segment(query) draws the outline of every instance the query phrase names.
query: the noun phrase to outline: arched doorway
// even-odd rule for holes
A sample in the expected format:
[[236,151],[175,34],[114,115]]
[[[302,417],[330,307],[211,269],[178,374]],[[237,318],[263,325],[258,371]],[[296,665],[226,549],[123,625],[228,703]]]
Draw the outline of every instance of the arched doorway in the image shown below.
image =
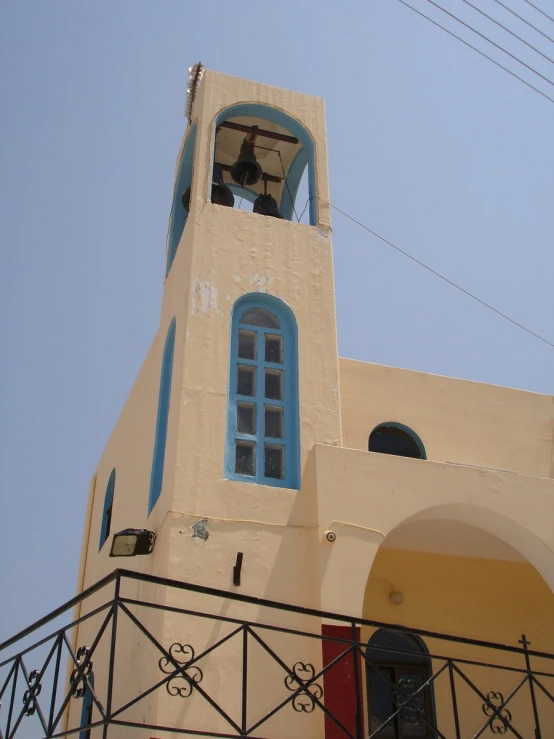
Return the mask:
[[368,719],[369,734],[384,739],[426,739],[437,736],[433,729],[433,703],[432,686],[426,685],[432,675],[431,661],[423,644],[420,639],[409,634],[389,629],[379,629],[370,639],[365,653]]

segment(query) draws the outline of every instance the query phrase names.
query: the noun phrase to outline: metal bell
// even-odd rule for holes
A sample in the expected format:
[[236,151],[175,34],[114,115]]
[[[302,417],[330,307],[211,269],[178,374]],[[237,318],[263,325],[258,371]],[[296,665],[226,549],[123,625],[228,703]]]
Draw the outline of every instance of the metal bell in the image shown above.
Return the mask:
[[220,205],[233,208],[235,200],[232,192],[229,187],[223,184],[217,184],[212,184],[211,197],[211,202]]
[[231,176],[233,180],[243,187],[257,183],[262,176],[262,170],[258,162],[254,153],[254,143],[245,139],[242,145],[237,161],[232,165],[231,172]]
[[233,194],[229,187],[224,183],[222,170],[220,164],[214,164],[212,176],[211,202],[220,205],[228,207],[233,207],[235,202]]
[[283,217],[279,212],[277,203],[272,195],[266,193],[264,194],[260,194],[254,202],[253,207],[253,212],[261,215],[270,216],[282,219]]

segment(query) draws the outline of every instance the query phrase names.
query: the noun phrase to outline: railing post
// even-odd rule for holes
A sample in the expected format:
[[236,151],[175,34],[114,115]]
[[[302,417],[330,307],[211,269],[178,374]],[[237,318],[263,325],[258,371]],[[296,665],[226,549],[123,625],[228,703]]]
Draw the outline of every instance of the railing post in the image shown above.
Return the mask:
[[352,620],[351,627],[352,649],[352,656],[354,663],[354,674],[356,697],[356,739],[363,739],[363,707],[361,691],[361,679],[358,656],[357,643],[357,632],[356,623]]
[[247,734],[247,694],[248,682],[247,678],[248,662],[248,628],[247,624],[243,624],[243,645],[242,668],[242,709],[241,734],[245,737]]
[[53,731],[53,725],[55,706],[56,701],[60,667],[62,648],[62,637],[60,634],[57,639],[55,668],[52,689],[51,700],[48,724],[48,735],[50,736]]
[[529,684],[532,705],[535,724],[535,739],[541,739],[542,736],[540,726],[538,711],[534,686],[534,678],[531,670],[530,659],[528,651],[528,648],[532,643],[526,639],[526,635],[522,633],[522,637],[518,643],[522,644],[524,653],[527,673]]
[[103,729],[103,739],[107,739],[108,733],[108,727],[111,719],[113,687],[114,679],[115,657],[117,629],[117,622],[120,594],[120,586],[121,576],[118,571],[115,582],[114,597],[112,605],[112,625],[110,651],[108,674],[108,681],[106,707],[106,716]]
[[455,684],[454,673],[451,660],[448,660],[448,665],[450,681],[452,700],[452,704],[454,716],[456,739],[461,739],[460,725],[459,718],[457,702],[456,689]]

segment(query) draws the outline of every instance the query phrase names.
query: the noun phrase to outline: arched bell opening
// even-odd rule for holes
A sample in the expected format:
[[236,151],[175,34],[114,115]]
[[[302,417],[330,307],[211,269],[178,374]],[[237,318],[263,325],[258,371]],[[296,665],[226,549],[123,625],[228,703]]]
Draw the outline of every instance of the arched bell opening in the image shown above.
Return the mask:
[[[317,198],[313,140],[307,130],[297,121],[282,111],[263,105],[246,103],[234,106],[221,112],[215,122],[215,133],[212,168],[211,201],[221,205],[237,207],[241,199],[250,201],[253,193],[254,198],[252,211],[256,214],[294,221],[299,221],[300,212],[304,209],[306,216],[303,221],[317,226]],[[304,178],[304,190],[301,194],[298,187]]]
[[[364,717],[369,735],[384,739],[426,739],[437,736],[456,736],[455,709],[458,713],[461,736],[477,735],[491,717],[491,707],[482,696],[490,695],[493,703],[512,695],[526,671],[526,659],[521,650],[526,636],[531,649],[554,655],[554,637],[550,625],[554,617],[554,594],[540,573],[521,552],[535,539],[530,532],[496,513],[497,531],[511,534],[502,540],[488,530],[496,525],[480,508],[469,506],[452,509],[436,506],[402,523],[388,534],[377,551],[367,579],[362,615],[376,626],[362,626],[360,641],[368,645],[364,655]],[[527,691],[509,705],[514,729],[522,736],[534,736],[534,709]],[[554,704],[540,700],[539,709],[547,726],[554,731]],[[553,673],[554,659],[536,660],[534,669]],[[484,526],[466,523],[473,509],[475,524],[481,519]],[[493,728],[504,728],[503,723],[492,723]],[[554,561],[545,567],[552,569]]]

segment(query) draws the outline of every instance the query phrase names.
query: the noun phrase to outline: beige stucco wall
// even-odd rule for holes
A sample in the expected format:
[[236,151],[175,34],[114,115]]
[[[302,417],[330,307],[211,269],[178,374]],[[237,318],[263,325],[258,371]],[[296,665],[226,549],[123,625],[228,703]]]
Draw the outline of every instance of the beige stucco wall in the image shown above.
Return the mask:
[[341,358],[339,362],[343,443],[345,447],[367,450],[369,433],[380,423],[391,421],[403,424],[414,430],[422,440],[429,460],[459,463],[510,470],[538,477],[554,477],[554,398],[550,396]]

